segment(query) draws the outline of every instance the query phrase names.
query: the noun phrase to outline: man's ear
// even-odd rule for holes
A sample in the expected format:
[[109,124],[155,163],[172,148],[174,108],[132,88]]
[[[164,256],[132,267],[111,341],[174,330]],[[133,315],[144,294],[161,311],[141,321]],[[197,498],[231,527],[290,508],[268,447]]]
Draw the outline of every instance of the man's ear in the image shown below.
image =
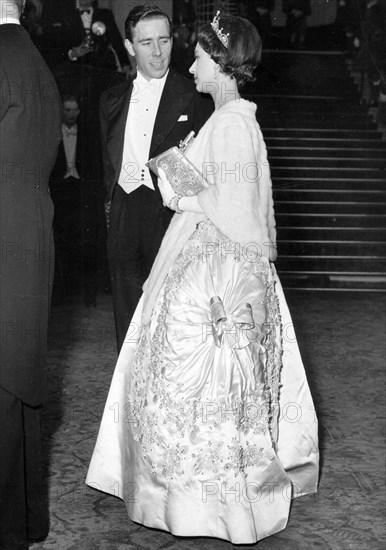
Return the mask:
[[126,38],[124,43],[126,48],[128,52],[131,56],[135,57],[135,54],[133,46],[131,42],[127,39]]

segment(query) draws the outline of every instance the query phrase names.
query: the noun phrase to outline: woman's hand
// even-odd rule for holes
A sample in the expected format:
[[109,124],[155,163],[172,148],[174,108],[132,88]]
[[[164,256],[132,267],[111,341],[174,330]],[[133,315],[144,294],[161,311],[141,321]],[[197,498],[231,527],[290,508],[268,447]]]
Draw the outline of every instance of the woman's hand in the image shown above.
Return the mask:
[[166,176],[165,172],[160,168],[158,170],[159,177],[158,180],[158,185],[163,201],[164,206],[166,206],[172,209],[174,205],[175,201],[172,201],[173,197],[176,197],[176,193],[173,189]]
[[158,182],[158,186],[163,200],[163,204],[180,215],[183,211],[187,211],[199,213],[203,212],[198,200],[197,196],[188,197],[182,196],[176,193],[169,182],[164,171],[159,168],[158,171],[159,175]]

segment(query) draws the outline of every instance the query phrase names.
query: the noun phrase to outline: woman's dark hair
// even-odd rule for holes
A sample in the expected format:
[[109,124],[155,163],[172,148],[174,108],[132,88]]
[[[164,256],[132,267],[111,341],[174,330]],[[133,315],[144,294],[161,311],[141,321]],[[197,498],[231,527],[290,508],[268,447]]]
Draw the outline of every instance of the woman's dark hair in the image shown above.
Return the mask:
[[143,20],[154,18],[164,18],[167,20],[169,27],[169,31],[170,37],[172,32],[172,24],[170,19],[168,15],[157,6],[153,5],[146,4],[144,5],[139,5],[133,8],[129,13],[125,21],[125,37],[131,42],[133,42],[133,31],[139,22]]
[[211,57],[220,66],[223,73],[234,77],[239,87],[255,80],[254,72],[261,59],[262,43],[258,32],[255,26],[247,20],[241,17],[225,14],[219,16],[219,29],[222,29],[222,34],[228,35],[228,43],[227,47],[224,46],[213,29],[210,23],[204,25],[198,32],[198,41],[200,45]]

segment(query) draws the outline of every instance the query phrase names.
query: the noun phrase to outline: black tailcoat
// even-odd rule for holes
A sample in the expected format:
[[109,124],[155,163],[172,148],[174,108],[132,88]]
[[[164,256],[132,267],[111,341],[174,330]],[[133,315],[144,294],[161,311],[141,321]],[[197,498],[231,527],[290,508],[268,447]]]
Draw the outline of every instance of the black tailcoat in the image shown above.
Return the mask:
[[0,25],[0,195],[0,224],[1,246],[0,279],[0,386],[28,405],[34,406],[42,403],[46,393],[46,379],[44,370],[46,358],[47,330],[54,256],[52,234],[53,205],[48,188],[48,182],[61,138],[61,103],[56,84],[48,68],[23,27],[15,24]]
[[[155,191],[150,190],[145,186],[141,186],[132,193],[126,194],[117,183],[122,165],[126,122],[130,106],[135,99],[134,81],[130,80],[106,91],[102,95],[100,106],[100,116],[105,182],[108,194],[108,202],[111,201],[110,224],[108,235],[108,250],[118,349],[120,349],[142,290],[142,286],[149,273],[165,232],[174,213],[168,208],[163,206],[161,195],[158,188],[156,175],[152,174]],[[156,116],[149,153],[149,159],[178,144],[193,130],[197,134],[214,109],[212,98],[197,93],[193,82],[170,68],[165,84]]]

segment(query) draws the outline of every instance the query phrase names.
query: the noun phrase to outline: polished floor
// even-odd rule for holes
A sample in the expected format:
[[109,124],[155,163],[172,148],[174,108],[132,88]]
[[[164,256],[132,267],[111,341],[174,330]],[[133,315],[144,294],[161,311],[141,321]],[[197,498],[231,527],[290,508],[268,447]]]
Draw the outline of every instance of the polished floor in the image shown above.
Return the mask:
[[[377,293],[291,291],[287,296],[320,422],[321,468],[319,493],[294,500],[288,526],[284,531],[253,546],[241,546],[237,548],[258,548],[262,550],[383,550],[386,541],[385,524],[385,449],[384,430],[385,408],[385,297]],[[50,534],[45,541],[31,546],[31,550],[222,550],[234,548],[230,543],[213,539],[178,538],[168,533],[147,529],[128,520],[123,502],[87,487],[84,481],[113,371],[116,358],[111,296],[99,296],[97,308],[87,308],[77,299],[53,307],[49,351],[50,397],[43,414],[43,431],[51,527]],[[292,327],[288,327],[287,337],[294,339]]]

